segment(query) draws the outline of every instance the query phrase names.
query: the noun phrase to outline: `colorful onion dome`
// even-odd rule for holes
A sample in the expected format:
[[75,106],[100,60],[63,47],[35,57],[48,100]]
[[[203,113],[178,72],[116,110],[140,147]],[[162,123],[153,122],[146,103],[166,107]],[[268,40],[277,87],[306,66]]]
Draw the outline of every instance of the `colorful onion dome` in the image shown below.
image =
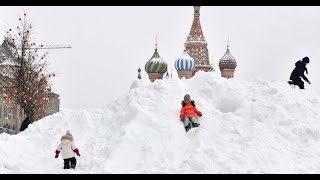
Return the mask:
[[184,51],[180,58],[175,61],[175,69],[178,71],[186,70],[193,71],[195,68],[196,64],[193,58],[188,54],[186,50],[184,50]]
[[237,63],[235,59],[231,54],[229,50],[229,47],[228,47],[226,52],[224,56],[220,59],[219,64],[219,68],[222,69],[235,69],[237,65]]
[[154,53],[150,60],[145,64],[145,71],[148,73],[165,73],[167,70],[167,64],[160,56],[157,50],[157,48],[156,48]]

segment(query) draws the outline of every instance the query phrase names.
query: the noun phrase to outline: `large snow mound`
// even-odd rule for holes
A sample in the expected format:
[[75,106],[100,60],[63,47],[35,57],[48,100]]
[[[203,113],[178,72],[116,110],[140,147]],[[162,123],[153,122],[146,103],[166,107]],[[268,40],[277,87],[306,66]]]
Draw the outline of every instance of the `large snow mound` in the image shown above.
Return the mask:
[[[286,82],[257,80],[225,79],[213,73],[198,72],[192,79],[181,79],[176,78],[160,80],[151,83],[147,80],[137,80],[133,82],[128,93],[99,109],[91,109],[80,111],[64,110],[30,125],[27,130],[16,135],[0,134],[0,173],[320,173],[320,111],[320,100],[316,92],[309,86],[304,90],[290,87]],[[63,159],[54,159],[54,152],[59,143],[60,138],[66,131],[70,130],[80,151],[81,157],[77,157],[77,170],[63,170]],[[196,133],[186,133],[179,117],[181,101],[186,93],[190,94],[191,98],[195,100],[197,107],[203,114],[200,119],[201,127]]]

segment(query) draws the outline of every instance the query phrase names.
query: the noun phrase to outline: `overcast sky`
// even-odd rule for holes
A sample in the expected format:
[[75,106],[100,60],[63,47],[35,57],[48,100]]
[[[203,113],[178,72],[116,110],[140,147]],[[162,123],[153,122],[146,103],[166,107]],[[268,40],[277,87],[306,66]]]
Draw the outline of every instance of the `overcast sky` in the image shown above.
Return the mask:
[[[127,92],[131,84],[137,78],[137,69],[141,64],[142,78],[148,78],[144,70],[144,65],[151,57],[154,51],[155,36],[158,35],[158,50],[160,55],[174,71],[175,75],[174,62],[182,54],[184,41],[190,30],[193,19],[193,6],[165,6],[121,7],[117,6],[93,7],[29,7],[0,7],[0,41],[3,40],[4,29],[10,25],[16,25],[18,21],[18,15],[26,11],[34,26],[37,42],[42,42],[48,44],[70,44],[73,49],[51,50],[49,54],[50,69],[58,74],[52,81],[53,89],[60,94],[61,108],[77,109],[82,108],[92,108],[105,105],[115,98]],[[226,51],[227,37],[231,40],[230,51],[237,61],[238,65],[235,72],[235,78],[248,79],[259,78],[269,80],[279,80],[285,83],[288,79],[296,61],[307,55],[310,59],[308,67],[309,73],[308,77],[312,84],[305,88],[313,88],[320,92],[319,72],[320,64],[320,53],[319,49],[320,41],[320,7],[274,7],[270,6],[264,7],[254,6],[244,7],[202,6],[200,10],[200,19],[202,27],[208,46],[210,61],[214,61],[216,65],[216,73],[220,73],[218,66],[219,61]]]

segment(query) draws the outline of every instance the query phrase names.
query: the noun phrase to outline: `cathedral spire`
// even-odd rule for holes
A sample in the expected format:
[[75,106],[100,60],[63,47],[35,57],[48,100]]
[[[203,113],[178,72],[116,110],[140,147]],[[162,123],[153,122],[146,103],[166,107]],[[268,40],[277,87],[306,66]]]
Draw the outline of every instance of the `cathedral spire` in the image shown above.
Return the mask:
[[200,10],[200,6],[194,6],[194,17],[199,17],[200,15],[200,11],[199,13]]
[[189,34],[190,38],[195,40],[199,40],[204,37],[201,26],[200,21],[200,6],[194,6],[194,17],[192,26]]
[[193,6],[194,10],[193,19],[193,21],[189,35],[188,35],[185,44],[186,42],[186,49],[189,54],[194,60],[196,62],[196,66],[193,72],[193,73],[192,77],[198,70],[202,70],[208,72],[210,68],[209,55],[208,48],[207,50],[207,45],[208,45],[203,34],[203,33],[200,21],[200,6]]
[[138,73],[138,79],[141,79],[141,71],[140,66],[139,64]]

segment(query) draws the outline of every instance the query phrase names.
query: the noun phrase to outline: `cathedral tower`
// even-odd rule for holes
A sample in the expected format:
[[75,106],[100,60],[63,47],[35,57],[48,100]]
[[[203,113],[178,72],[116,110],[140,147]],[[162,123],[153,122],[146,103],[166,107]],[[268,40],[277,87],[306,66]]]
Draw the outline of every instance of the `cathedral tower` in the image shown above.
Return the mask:
[[194,75],[197,71],[202,70],[208,72],[210,68],[209,56],[207,46],[207,42],[205,41],[205,37],[204,37],[200,22],[200,6],[194,6],[194,17],[192,26],[189,34],[185,43],[186,45],[186,49],[188,53],[194,60],[196,64],[196,66],[194,70],[192,75]]

